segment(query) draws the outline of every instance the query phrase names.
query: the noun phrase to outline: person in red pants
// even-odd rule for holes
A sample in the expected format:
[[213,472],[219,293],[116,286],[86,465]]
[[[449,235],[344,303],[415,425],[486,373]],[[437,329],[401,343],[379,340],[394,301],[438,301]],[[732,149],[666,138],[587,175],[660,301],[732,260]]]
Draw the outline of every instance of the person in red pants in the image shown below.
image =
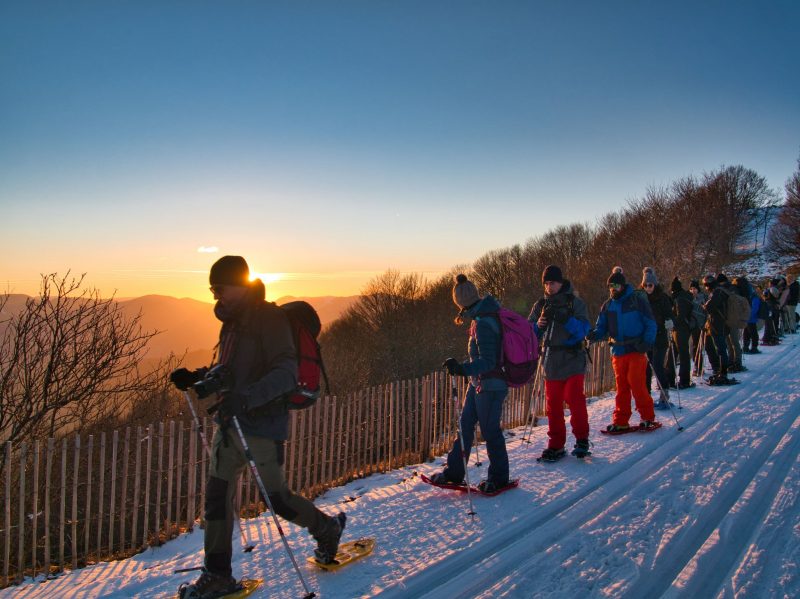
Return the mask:
[[571,282],[563,277],[561,269],[557,266],[551,265],[546,267],[542,275],[544,294],[533,306],[528,319],[532,322],[544,353],[541,362],[545,384],[549,442],[540,459],[544,461],[555,461],[565,455],[566,432],[564,404],[570,408],[570,425],[576,441],[572,454],[581,458],[590,454],[589,427],[584,384],[587,357],[584,345],[584,339],[591,327],[585,302],[575,294]]
[[641,419],[639,428],[650,429],[660,426],[655,420],[653,400],[646,385],[647,353],[652,348],[656,338],[657,327],[649,302],[643,294],[638,293],[626,282],[622,269],[616,267],[607,281],[610,297],[602,306],[594,329],[587,338],[597,341],[609,338],[616,383],[616,405],[611,424],[606,428],[610,432],[628,431],[631,414],[631,394]]

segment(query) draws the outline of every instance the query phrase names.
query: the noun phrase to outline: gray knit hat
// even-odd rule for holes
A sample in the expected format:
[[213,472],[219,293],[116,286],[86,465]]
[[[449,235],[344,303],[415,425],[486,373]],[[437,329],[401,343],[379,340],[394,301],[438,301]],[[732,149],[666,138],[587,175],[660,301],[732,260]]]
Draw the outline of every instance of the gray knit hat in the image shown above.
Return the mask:
[[456,278],[455,284],[453,288],[452,295],[454,303],[462,309],[468,308],[480,300],[481,298],[475,285],[463,274],[459,274]]
[[658,284],[658,281],[654,269],[651,267],[645,267],[643,270],[643,276],[641,284],[643,288],[646,284],[653,284],[654,286]]

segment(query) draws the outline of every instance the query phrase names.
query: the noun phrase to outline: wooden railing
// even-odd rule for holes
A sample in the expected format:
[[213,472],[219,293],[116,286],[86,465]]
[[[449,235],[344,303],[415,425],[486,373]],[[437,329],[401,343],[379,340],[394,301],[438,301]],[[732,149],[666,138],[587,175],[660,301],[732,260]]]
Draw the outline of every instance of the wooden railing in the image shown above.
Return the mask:
[[[198,428],[193,421],[172,421],[91,436],[4,445],[0,493],[6,506],[0,517],[0,583],[13,584],[26,576],[49,575],[95,562],[126,557],[192,529],[201,518],[208,464],[199,432],[211,439],[214,425],[205,417]],[[326,396],[310,409],[292,413],[290,438],[286,448],[286,474],[290,487],[311,499],[329,488],[370,474],[430,460],[448,450],[455,434],[455,409],[449,379],[441,372],[418,379],[393,382],[344,397]],[[544,414],[542,381],[509,391],[502,418],[504,428],[518,427]],[[605,343],[590,347],[591,363],[586,373],[585,392],[593,397],[613,388],[613,374]],[[252,516],[262,510],[254,482],[246,469],[236,489],[241,515]],[[458,378],[459,399],[464,395],[466,380]]]

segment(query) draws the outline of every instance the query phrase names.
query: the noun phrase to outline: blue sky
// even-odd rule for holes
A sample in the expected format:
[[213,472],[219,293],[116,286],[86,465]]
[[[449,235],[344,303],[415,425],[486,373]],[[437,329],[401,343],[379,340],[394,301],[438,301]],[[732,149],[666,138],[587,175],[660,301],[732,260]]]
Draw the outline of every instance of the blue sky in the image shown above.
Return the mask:
[[247,256],[255,271],[287,273],[270,293],[349,293],[386,268],[437,273],[565,223],[594,220],[654,186],[735,163],[753,168],[779,189],[794,170],[800,149],[799,2],[38,2],[3,2],[0,10],[0,281],[15,291],[32,293],[40,272],[87,271],[90,283],[125,296],[156,292],[199,297],[208,292],[204,274],[216,255],[196,251],[202,246]]

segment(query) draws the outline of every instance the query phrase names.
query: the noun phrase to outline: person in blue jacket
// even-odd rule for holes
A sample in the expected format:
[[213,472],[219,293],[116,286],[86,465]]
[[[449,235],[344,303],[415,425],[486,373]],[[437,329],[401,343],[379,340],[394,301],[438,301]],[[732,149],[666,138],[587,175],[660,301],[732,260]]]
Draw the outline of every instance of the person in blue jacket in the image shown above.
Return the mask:
[[[468,360],[461,362],[452,357],[447,359],[444,364],[451,376],[465,376],[470,378],[460,419],[460,428],[467,454],[471,451],[476,423],[480,423],[481,431],[485,440],[489,460],[488,477],[477,486],[482,492],[491,493],[509,485],[509,463],[501,422],[503,404],[508,392],[508,386],[500,369],[499,359],[502,341],[500,323],[496,315],[500,308],[499,302],[489,294],[482,298],[475,285],[463,274],[458,274],[453,290],[453,300],[460,310],[455,323],[462,324],[467,320],[472,321],[468,345]],[[461,439],[457,436],[448,455],[446,469],[432,477],[433,482],[439,484],[461,484],[465,475]]]
[[597,341],[609,338],[616,384],[616,406],[611,424],[606,428],[610,433],[630,429],[629,421],[631,414],[631,394],[641,419],[640,428],[650,429],[660,426],[655,420],[654,403],[646,384],[647,354],[653,347],[656,339],[657,327],[648,299],[643,294],[635,292],[632,286],[627,283],[620,267],[615,267],[607,282],[610,298],[603,304],[594,329],[587,338]]
[[751,288],[751,293],[749,298],[751,307],[750,314],[747,324],[743,332],[742,352],[748,354],[757,354],[762,352],[758,349],[759,335],[757,325],[759,318],[763,318],[762,314],[768,316],[768,308],[762,305],[762,299],[757,291]]

